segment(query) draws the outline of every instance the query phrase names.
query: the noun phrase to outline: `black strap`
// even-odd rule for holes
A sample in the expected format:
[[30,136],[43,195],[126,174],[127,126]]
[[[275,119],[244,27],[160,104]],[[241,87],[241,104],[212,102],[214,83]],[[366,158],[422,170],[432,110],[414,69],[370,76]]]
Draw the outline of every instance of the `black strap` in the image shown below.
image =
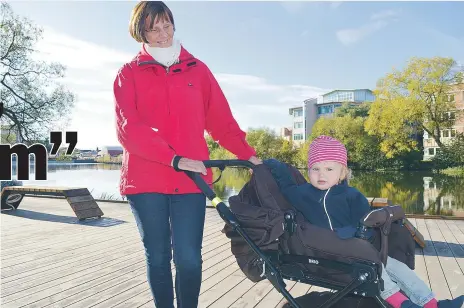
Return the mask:
[[181,158],[184,158],[181,156],[176,155],[173,160],[173,168],[177,171],[182,171],[182,170],[178,168],[178,165]]

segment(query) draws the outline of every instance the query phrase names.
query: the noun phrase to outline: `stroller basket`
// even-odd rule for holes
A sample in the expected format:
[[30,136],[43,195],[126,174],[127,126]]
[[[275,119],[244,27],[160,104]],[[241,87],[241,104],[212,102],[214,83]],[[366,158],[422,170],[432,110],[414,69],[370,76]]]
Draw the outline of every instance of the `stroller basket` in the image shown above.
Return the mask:
[[[322,244],[321,250],[308,255],[284,253],[277,249],[263,249],[259,247],[260,243],[256,243],[248,233],[246,224],[242,222],[216,194],[198,173],[178,169],[179,157],[174,162],[174,169],[184,172],[191,178],[210,201],[229,228],[228,237],[240,237],[255,255],[254,261],[261,270],[260,277],[268,279],[271,283],[285,298],[293,308],[302,308],[295,298],[287,291],[284,279],[290,280],[336,290],[319,308],[327,308],[334,305],[347,295],[356,295],[375,299],[379,306],[386,308],[390,306],[380,298],[380,291],[383,287],[383,282],[380,277],[381,273],[380,259],[372,256],[364,258],[361,254],[355,255],[345,258],[335,251],[340,245],[332,250]],[[365,240],[357,238],[346,240],[338,239],[333,231],[311,226],[316,229],[310,232],[324,232],[321,237],[313,241],[315,247],[329,238],[334,241],[338,241],[347,247],[359,245],[372,245]],[[255,169],[262,168],[244,160],[207,160],[203,162],[206,168],[217,168],[222,171],[227,167],[241,167]],[[292,212],[287,212],[282,224],[287,236],[291,236],[294,232],[301,231],[294,228],[296,219]],[[310,241],[309,246],[313,245]]]

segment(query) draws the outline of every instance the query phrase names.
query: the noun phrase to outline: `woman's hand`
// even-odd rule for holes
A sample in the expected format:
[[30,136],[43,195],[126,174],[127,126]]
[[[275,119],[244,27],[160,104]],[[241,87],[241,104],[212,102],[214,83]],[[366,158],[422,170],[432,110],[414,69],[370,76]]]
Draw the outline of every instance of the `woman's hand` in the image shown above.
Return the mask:
[[204,175],[207,175],[207,171],[205,166],[203,162],[202,161],[194,160],[183,157],[183,158],[180,159],[178,164],[178,168],[184,170],[196,172],[200,173]]
[[261,160],[254,156],[253,156],[248,160],[255,165],[258,165],[264,163]]

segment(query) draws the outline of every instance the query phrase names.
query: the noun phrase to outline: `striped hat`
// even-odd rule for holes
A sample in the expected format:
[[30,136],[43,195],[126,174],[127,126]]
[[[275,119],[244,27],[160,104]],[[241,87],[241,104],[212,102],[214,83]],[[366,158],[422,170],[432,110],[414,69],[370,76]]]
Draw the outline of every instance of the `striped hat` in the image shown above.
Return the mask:
[[341,142],[336,139],[329,136],[322,135],[313,140],[309,147],[308,156],[308,167],[311,168],[315,163],[323,161],[335,161],[340,163],[345,166],[347,166],[347,151],[345,147]]

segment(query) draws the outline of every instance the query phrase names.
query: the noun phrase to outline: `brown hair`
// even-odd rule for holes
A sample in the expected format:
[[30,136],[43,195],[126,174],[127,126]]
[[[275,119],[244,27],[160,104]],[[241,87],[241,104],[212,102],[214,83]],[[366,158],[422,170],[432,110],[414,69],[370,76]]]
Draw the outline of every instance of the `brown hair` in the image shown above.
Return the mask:
[[156,20],[162,17],[165,21],[169,21],[173,26],[175,31],[174,19],[173,15],[170,9],[161,1],[141,1],[133,8],[131,16],[129,26],[129,30],[130,34],[137,42],[142,43],[149,43],[148,42],[145,36],[146,24],[147,20],[150,23],[148,28],[151,29]]

